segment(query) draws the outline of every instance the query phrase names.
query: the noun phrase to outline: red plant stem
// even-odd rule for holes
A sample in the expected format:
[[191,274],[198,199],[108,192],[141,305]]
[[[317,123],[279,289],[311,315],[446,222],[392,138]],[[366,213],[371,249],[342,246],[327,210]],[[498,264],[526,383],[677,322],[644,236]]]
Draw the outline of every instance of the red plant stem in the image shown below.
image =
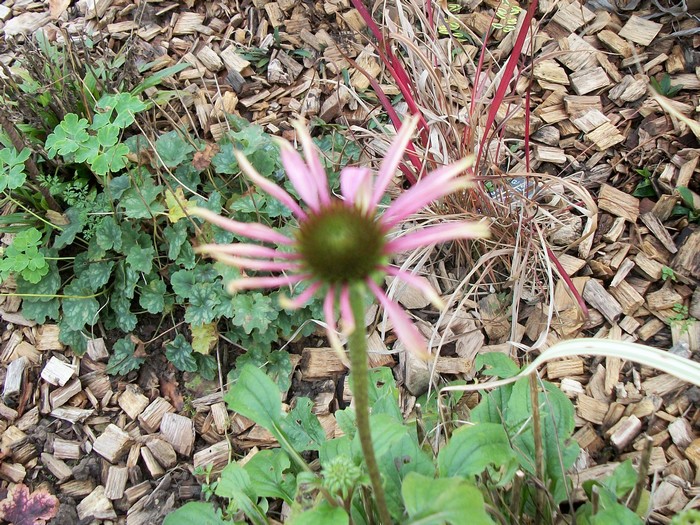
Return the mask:
[[566,272],[560,261],[549,247],[546,247],[547,254],[550,259],[555,265],[560,276],[564,281],[576,300],[586,320],[589,320],[589,312],[584,300],[578,292],[574,284]]
[[517,64],[526,38],[531,28],[531,22],[533,18],[538,4],[537,0],[533,0],[529,6],[525,16],[509,59],[505,66],[505,70],[498,87],[489,111],[484,129],[484,134],[481,139],[477,159],[477,165],[481,161],[486,141],[496,117],[499,108],[504,98]]

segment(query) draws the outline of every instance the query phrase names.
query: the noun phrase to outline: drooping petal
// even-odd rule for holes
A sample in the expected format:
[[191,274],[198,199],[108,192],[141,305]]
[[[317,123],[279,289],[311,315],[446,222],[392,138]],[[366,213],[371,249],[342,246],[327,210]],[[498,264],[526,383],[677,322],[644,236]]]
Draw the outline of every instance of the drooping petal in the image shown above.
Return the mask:
[[312,283],[312,284],[297,296],[293,298],[289,298],[285,296],[280,296],[279,303],[283,308],[291,310],[296,310],[303,307],[314,295],[321,287],[323,283],[319,281]]
[[347,284],[341,288],[340,297],[340,307],[342,326],[342,333],[349,336],[355,329],[355,322],[350,301],[350,290]]
[[294,241],[270,228],[261,224],[255,223],[244,223],[223,217],[205,208],[196,207],[187,211],[192,215],[199,217],[219,227],[232,233],[261,241],[285,245],[293,245]]
[[275,272],[300,270],[302,266],[298,263],[285,261],[281,262],[257,259],[237,257],[222,253],[216,250],[213,250],[206,253],[219,261],[237,268],[258,271],[266,271]]
[[413,274],[388,265],[382,268],[389,275],[393,276],[418,290],[439,310],[444,309],[444,303],[439,295],[433,287],[424,280]]
[[252,244],[237,243],[223,245],[217,244],[206,244],[195,247],[194,250],[197,253],[206,253],[214,251],[221,253],[235,256],[276,259],[297,260],[301,258],[301,254],[290,252],[283,252],[269,247]]
[[397,337],[403,344],[407,350],[417,356],[427,360],[429,357],[427,350],[427,343],[425,339],[401,307],[396,303],[388,298],[384,292],[371,279],[367,279],[366,284],[377,298],[382,306],[385,310],[393,325],[393,329]]
[[241,169],[248,178],[261,189],[277,200],[289,209],[300,220],[306,219],[306,214],[292,197],[282,188],[273,182],[259,174],[256,170],[243,154],[234,150],[234,154]]
[[413,116],[403,122],[380,167],[374,187],[370,204],[370,208],[374,208],[380,202],[404,155],[407,146],[416,127],[418,121],[417,117]]
[[326,205],[330,203],[331,199],[327,175],[320,160],[317,150],[306,127],[302,122],[296,121],[292,123],[297,133],[297,136],[301,144],[305,159],[311,176],[315,181],[318,194],[321,204]]
[[380,219],[380,223],[388,230],[409,216],[436,200],[469,186],[470,182],[466,177],[455,178],[473,164],[473,159],[465,158],[453,164],[440,168],[421,179],[418,183],[402,194],[392,203]]
[[358,209],[365,213],[369,210],[372,189],[371,184],[371,172],[368,168],[358,167],[347,167],[342,170],[340,175],[341,193],[348,204],[352,204]]
[[288,177],[301,198],[313,211],[318,211],[320,205],[317,184],[307,165],[302,158],[287,141],[277,141],[280,145],[281,159]]
[[244,290],[250,290],[262,288],[276,288],[295,284],[304,280],[308,280],[312,278],[310,275],[295,274],[288,275],[265,277],[248,277],[234,280],[229,282],[227,286],[228,293],[233,293]]
[[425,227],[392,240],[387,243],[384,248],[386,254],[398,253],[414,249],[420,247],[432,245],[457,239],[466,239],[487,237],[489,233],[487,224],[463,221],[429,226]]

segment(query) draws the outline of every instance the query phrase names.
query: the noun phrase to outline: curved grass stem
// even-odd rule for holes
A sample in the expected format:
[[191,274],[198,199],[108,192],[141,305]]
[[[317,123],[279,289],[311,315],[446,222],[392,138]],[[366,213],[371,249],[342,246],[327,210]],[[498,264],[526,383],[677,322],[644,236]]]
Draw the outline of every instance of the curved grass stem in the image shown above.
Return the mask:
[[370,480],[381,525],[391,525],[392,521],[387,505],[380,474],[372,442],[369,417],[369,392],[367,342],[363,319],[365,315],[362,289],[358,287],[351,287],[351,305],[356,328],[349,337],[348,345],[350,356],[351,371],[353,375],[353,397],[355,405],[356,423],[367,470]]

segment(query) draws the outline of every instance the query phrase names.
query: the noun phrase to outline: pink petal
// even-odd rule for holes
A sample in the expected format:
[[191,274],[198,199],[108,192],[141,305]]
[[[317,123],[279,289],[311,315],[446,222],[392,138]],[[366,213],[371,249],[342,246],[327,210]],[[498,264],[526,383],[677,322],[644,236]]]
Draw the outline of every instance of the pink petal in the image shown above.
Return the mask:
[[268,179],[260,175],[243,154],[234,150],[234,154],[241,169],[250,180],[264,191],[277,200],[293,212],[296,217],[301,220],[306,219],[306,214],[292,197],[283,189]]
[[350,302],[350,291],[348,285],[344,285],[341,290],[340,295],[340,307],[342,326],[342,333],[346,335],[350,334],[355,330],[356,326]]
[[397,253],[414,249],[420,247],[428,246],[458,239],[469,239],[474,238],[487,237],[489,232],[488,228],[485,224],[463,221],[424,227],[419,230],[389,241],[385,246],[384,250],[386,254]]
[[302,258],[300,254],[279,251],[269,247],[252,244],[237,243],[223,245],[215,244],[206,244],[195,247],[194,250],[197,253],[206,253],[210,251],[217,251],[224,254],[247,257],[295,260]]
[[311,275],[304,275],[297,274],[286,276],[287,275],[267,277],[248,277],[234,280],[229,282],[227,286],[228,291],[233,294],[239,291],[256,289],[261,288],[275,288],[295,284],[304,280],[310,279]]
[[380,202],[404,155],[407,146],[416,127],[418,121],[417,117],[413,116],[405,120],[390,147],[380,167],[373,191],[372,198],[370,202],[370,209],[374,208]]
[[386,266],[382,268],[386,273],[399,279],[418,290],[438,309],[444,308],[444,303],[439,295],[433,287],[429,285],[426,281],[413,274],[391,266]]
[[415,213],[427,205],[445,196],[467,187],[471,183],[466,177],[454,178],[473,164],[473,159],[465,158],[453,164],[441,168],[426,176],[410,189],[399,196],[389,207],[380,219],[381,224],[388,230],[407,217]]
[[371,196],[371,172],[368,168],[358,167],[347,167],[342,170],[340,175],[341,193],[348,204],[351,204],[361,211],[366,212],[370,209],[369,204]]
[[294,310],[301,308],[306,304],[321,287],[323,283],[319,281],[313,283],[306,289],[294,298],[280,297],[280,303],[285,309]]
[[294,241],[270,228],[261,224],[255,223],[244,223],[232,220],[221,216],[207,209],[196,207],[188,210],[189,214],[199,217],[223,229],[238,235],[266,242],[287,245],[293,245]]
[[290,144],[285,141],[279,141],[281,149],[281,159],[286,171],[287,176],[303,201],[314,211],[319,211],[319,198],[317,184],[311,173],[309,168],[302,158],[293,148]]
[[311,177],[314,179],[320,200],[321,204],[326,205],[330,203],[331,199],[328,184],[328,179],[320,159],[316,148],[309,133],[307,127],[302,123],[298,121],[292,123],[297,133],[297,136],[301,144],[305,159],[308,166]]
[[231,256],[220,252],[215,249],[208,251],[207,254],[224,263],[237,268],[259,271],[265,271],[276,272],[301,270],[301,264],[293,262],[280,262],[257,259],[244,258]]
[[385,294],[371,279],[367,279],[366,284],[374,294],[382,305],[393,324],[393,329],[397,337],[403,344],[407,350],[422,358],[426,359],[430,356],[427,351],[427,342],[401,307],[396,303],[388,298]]

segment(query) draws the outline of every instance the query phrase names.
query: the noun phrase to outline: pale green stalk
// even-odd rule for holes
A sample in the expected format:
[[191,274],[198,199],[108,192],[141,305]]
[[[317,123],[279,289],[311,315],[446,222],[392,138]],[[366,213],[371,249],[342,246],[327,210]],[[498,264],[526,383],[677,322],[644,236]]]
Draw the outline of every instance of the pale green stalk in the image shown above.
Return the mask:
[[[363,322],[365,315],[362,289],[358,286],[351,288],[350,297],[353,316],[355,320],[355,329],[349,337],[348,345],[350,357],[351,370],[353,378],[353,399],[355,406],[356,423],[360,441],[380,520],[381,525],[391,525],[392,520],[388,510],[379,470],[372,442],[369,415],[369,390],[367,346],[367,337]],[[367,517],[371,522],[371,516]]]

